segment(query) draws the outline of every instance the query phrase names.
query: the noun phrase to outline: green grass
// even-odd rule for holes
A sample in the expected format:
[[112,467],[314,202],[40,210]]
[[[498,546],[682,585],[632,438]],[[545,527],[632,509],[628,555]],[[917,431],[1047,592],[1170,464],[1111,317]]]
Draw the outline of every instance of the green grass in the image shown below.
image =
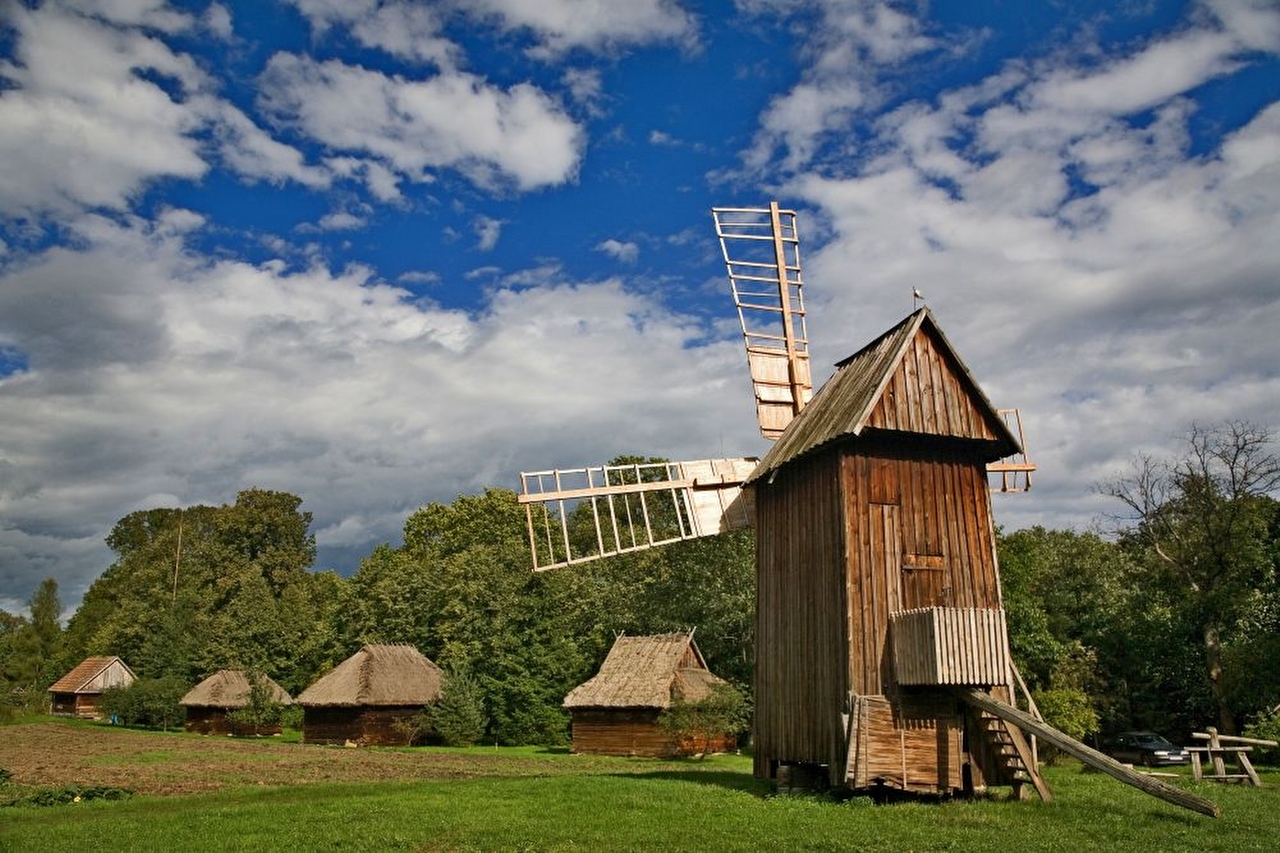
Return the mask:
[[[543,753],[547,758],[547,776],[405,783],[325,784],[267,789],[245,788],[214,794],[8,809],[0,813],[0,850],[27,851],[85,850],[615,850],[619,851],[696,850],[1043,851],[1078,850],[1238,851],[1274,849],[1280,833],[1280,773],[1265,772],[1263,789],[1201,783],[1193,789],[1221,804],[1224,817],[1214,820],[1171,806],[1098,774],[1084,774],[1076,767],[1048,768],[1047,775],[1056,796],[1051,803],[991,799],[877,806],[862,798],[841,802],[826,797],[769,797],[766,786],[751,777],[749,758],[730,756],[673,764],[601,761],[596,775],[556,772],[575,757]],[[525,758],[535,753],[511,750]]]

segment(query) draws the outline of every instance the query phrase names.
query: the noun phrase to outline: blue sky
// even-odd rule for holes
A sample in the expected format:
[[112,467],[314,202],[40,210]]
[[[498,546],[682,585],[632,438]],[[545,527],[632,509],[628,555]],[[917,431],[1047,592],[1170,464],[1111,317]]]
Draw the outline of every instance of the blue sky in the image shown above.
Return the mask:
[[600,463],[623,452],[687,459],[763,453],[710,207],[780,203],[799,212],[815,378],[908,312],[915,287],[995,404],[1020,407],[1039,474],[1031,494],[996,498],[999,523],[1086,529],[1111,507],[1093,489],[1139,453],[1168,454],[1191,422],[1246,419],[1276,429],[1280,419],[1280,11],[1273,2],[965,2],[586,0],[278,0],[169,4],[154,0],[0,2],[0,430],[0,606],[17,612],[44,576],[55,576],[70,607],[112,559],[102,540],[117,519],[138,508],[226,503],[248,486],[293,491],[314,515],[322,567],[348,571],[420,505],[516,483],[519,470]]

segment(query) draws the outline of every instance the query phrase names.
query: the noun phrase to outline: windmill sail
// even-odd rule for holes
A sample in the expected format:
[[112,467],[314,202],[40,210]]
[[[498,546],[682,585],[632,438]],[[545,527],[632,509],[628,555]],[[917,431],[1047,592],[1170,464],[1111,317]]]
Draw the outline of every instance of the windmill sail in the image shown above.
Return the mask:
[[760,431],[765,438],[776,440],[813,395],[795,211],[780,209],[775,201],[766,208],[716,208],[712,211],[743,333],[755,395]]
[[752,457],[692,461],[633,464],[522,472],[519,502],[525,505],[534,571],[541,571],[581,563],[679,541],[751,527],[755,512],[741,486],[758,461]]
[[1016,453],[988,464],[989,486],[992,491],[1008,492],[1027,491],[1031,490],[1031,475],[1038,467],[1029,459],[1019,410],[1015,408],[997,409],[997,413],[1003,419],[1007,428],[1017,438],[1020,450]]

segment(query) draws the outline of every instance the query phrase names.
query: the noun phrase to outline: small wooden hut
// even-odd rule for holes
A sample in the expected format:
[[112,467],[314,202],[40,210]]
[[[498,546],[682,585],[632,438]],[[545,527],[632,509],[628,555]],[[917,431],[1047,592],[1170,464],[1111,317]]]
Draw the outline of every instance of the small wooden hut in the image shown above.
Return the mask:
[[366,645],[303,691],[295,700],[304,710],[303,739],[304,743],[379,745],[408,745],[409,737],[398,723],[407,721],[441,696],[442,670],[409,644]]
[[[258,725],[235,722],[228,716],[231,712],[243,709],[249,705],[252,688],[248,675],[243,670],[220,670],[202,681],[183,696],[179,703],[186,711],[185,731],[206,734],[257,735],[274,735],[282,733],[280,724]],[[261,685],[266,688],[270,702],[281,705],[291,705],[294,701],[282,687],[265,675],[258,675]]]
[[51,713],[55,715],[73,716],[85,719],[103,719],[103,714],[100,707],[101,695],[107,687],[127,687],[136,680],[136,676],[119,656],[94,656],[85,659],[48,688],[51,700]]
[[757,589],[754,756],[756,775],[861,788],[884,786],[917,792],[948,792],[1025,779],[1042,786],[1033,762],[1000,758],[1011,738],[1023,744],[1021,733],[963,703],[959,687],[977,687],[1009,700],[1011,675],[986,464],[1022,450],[926,309],[922,307],[846,360],[773,446],[750,477],[757,514]]
[[[660,713],[678,701],[695,702],[708,696],[715,686],[727,683],[710,672],[690,632],[617,638],[596,675],[568,693],[563,702],[572,718],[572,751],[582,753],[628,756],[668,757],[689,749],[657,724]],[[699,751],[722,752],[735,748],[735,734],[722,733],[696,745]]]

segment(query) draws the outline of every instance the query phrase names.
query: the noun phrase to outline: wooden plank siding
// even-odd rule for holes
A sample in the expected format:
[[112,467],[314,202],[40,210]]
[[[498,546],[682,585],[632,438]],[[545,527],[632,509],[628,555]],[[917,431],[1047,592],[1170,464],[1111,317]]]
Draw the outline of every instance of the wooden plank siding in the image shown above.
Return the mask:
[[877,441],[870,437],[854,445],[846,445],[842,458],[848,562],[845,566],[849,637],[857,639],[850,649],[848,678],[851,689],[860,696],[892,693],[894,682],[887,647],[890,617],[895,612],[934,606],[995,609],[1001,606],[995,561],[989,497],[983,463],[966,460],[962,452],[944,447],[922,448],[892,439]]
[[939,345],[933,334],[919,333],[912,338],[885,390],[866,419],[865,427],[929,435],[946,436],[995,442],[1000,440],[992,413],[985,412],[967,385],[965,370]]
[[964,747],[964,709],[946,694],[916,693],[890,698],[882,696],[857,697],[855,713],[856,725],[851,748],[847,783],[853,788],[867,788],[876,785],[885,785],[903,790],[936,792],[960,789],[963,785],[963,768],[967,757]]
[[[747,478],[755,493],[757,523],[756,774],[773,778],[779,766],[823,765],[833,783],[864,787],[881,784],[919,791],[958,790],[1008,775],[975,743],[985,735],[946,685],[977,680],[997,687],[1008,681],[1007,652],[986,465],[1021,448],[1018,440],[988,401],[927,310],[922,308],[844,361]],[[911,674],[900,684],[891,631],[895,614],[913,610],[949,613],[926,639],[921,631],[902,650],[911,656]],[[790,776],[813,775],[811,767]]]
[[757,580],[754,748],[756,775],[775,778],[779,761],[827,766],[835,783],[843,782],[845,735],[841,718],[849,691],[845,680],[849,643],[845,613],[844,530],[838,453],[821,453],[799,460],[757,491]]
[[714,735],[707,740],[681,741],[661,729],[658,720],[660,710],[648,708],[619,709],[601,708],[585,708],[572,710],[572,751],[576,753],[621,756],[662,757],[700,753],[717,753],[733,751],[736,747],[736,738],[729,734]]

